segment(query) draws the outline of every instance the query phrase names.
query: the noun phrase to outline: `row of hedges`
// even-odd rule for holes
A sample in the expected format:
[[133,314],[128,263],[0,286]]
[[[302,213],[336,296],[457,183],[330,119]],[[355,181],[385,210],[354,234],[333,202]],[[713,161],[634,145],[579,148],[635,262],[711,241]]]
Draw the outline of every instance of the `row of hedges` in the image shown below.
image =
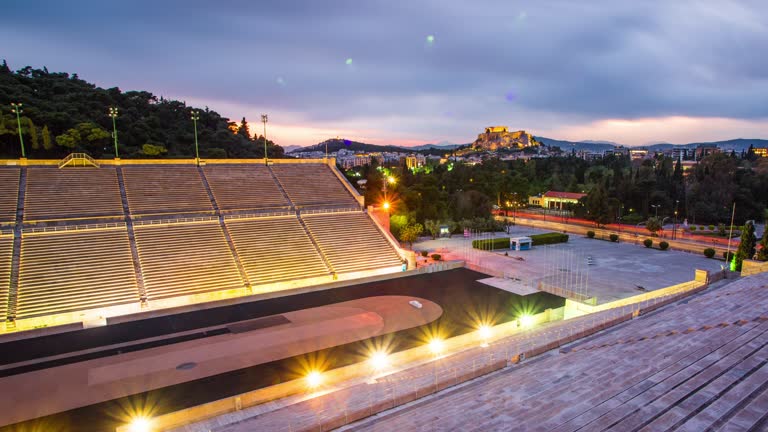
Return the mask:
[[[663,251],[668,249],[669,247],[669,243],[665,241],[661,241],[658,245],[659,249]],[[644,246],[647,248],[651,248],[653,245],[653,240],[651,239],[647,239],[643,241]]]
[[533,246],[552,244],[568,242],[569,236],[566,234],[554,232],[550,233],[531,235],[532,243]]
[[478,249],[485,250],[504,249],[508,249],[510,246],[510,239],[505,237],[503,238],[481,239],[472,241],[472,247]]
[[[707,248],[703,250],[703,254],[708,258],[712,258],[714,257],[716,253],[715,249],[711,248]],[[733,258],[734,256],[734,252],[723,252],[722,255],[726,262],[730,262]]]

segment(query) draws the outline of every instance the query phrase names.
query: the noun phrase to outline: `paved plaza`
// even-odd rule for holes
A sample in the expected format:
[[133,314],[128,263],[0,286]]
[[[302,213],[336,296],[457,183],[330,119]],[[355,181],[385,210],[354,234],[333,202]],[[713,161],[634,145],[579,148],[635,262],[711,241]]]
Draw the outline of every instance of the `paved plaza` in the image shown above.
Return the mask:
[[571,234],[567,243],[544,246],[536,246],[527,251],[498,250],[490,252],[471,249],[471,240],[496,237],[525,236],[549,232],[527,227],[516,226],[511,228],[510,233],[485,234],[469,238],[458,235],[448,238],[421,241],[414,244],[414,249],[441,253],[446,260],[457,259],[468,261],[493,275],[515,280],[521,284],[535,287],[542,282],[597,298],[599,304],[693,280],[695,269],[701,269],[713,272],[720,271],[723,261],[708,259],[702,255],[670,250],[664,251],[656,249],[657,239],[652,250],[642,246],[643,237],[638,238],[638,244],[625,242],[619,243],[587,238]]

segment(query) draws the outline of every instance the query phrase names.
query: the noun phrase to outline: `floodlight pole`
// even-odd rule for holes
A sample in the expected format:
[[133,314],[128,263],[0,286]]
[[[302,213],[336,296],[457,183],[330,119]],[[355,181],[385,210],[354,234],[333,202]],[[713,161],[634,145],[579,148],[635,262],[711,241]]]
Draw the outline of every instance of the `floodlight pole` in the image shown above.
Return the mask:
[[113,125],[113,132],[115,152],[115,159],[119,159],[118,146],[118,138],[116,128],[116,118],[118,115],[118,109],[115,107],[109,107],[109,115],[112,119]]
[[736,203],[734,202],[733,206],[731,222],[730,226],[728,242],[727,246],[726,257],[725,256],[726,263],[728,263],[730,255],[731,238],[732,238],[733,227],[735,215],[735,211]]
[[22,158],[26,158],[25,151],[20,120],[20,114],[24,111],[21,109],[22,105],[21,103],[11,103],[12,111],[16,114],[18,127],[18,130],[20,142]]
[[262,114],[261,117],[263,123],[264,129],[263,127],[264,133],[264,151],[265,165],[268,165],[267,146],[267,142],[266,125],[268,121],[268,115],[266,114]]
[[196,157],[196,165],[200,166],[199,165],[199,154],[198,139],[197,126],[197,122],[199,119],[199,112],[195,110],[193,111],[192,112],[191,119],[193,120],[194,128],[195,151]]

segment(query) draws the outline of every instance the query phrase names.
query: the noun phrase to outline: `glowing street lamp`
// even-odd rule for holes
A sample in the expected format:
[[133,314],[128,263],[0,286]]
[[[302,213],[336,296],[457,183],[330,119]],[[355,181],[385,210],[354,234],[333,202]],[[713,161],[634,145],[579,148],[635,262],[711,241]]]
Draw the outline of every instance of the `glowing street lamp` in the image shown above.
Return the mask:
[[113,132],[115,152],[115,159],[119,159],[118,146],[118,138],[116,128],[116,119],[118,115],[118,109],[115,107],[110,107],[108,116],[112,118],[113,126]]
[[524,327],[530,327],[534,325],[534,320],[533,316],[527,314],[523,314],[519,319],[520,325]]
[[308,373],[306,377],[307,385],[309,388],[313,389],[318,387],[322,384],[323,378],[320,372],[316,371],[310,371],[312,372]]
[[199,160],[198,139],[197,126],[197,122],[199,119],[199,113],[197,110],[193,110],[191,114],[191,118],[193,122],[194,126],[195,151],[196,157],[196,163],[199,167]]
[[151,432],[152,428],[151,420],[145,417],[135,417],[129,425],[129,432]]
[[479,336],[480,336],[482,340],[481,347],[488,347],[488,339],[490,338],[491,334],[491,329],[489,325],[483,324],[478,329]]
[[395,177],[391,176],[388,176],[387,181],[390,184],[394,185],[396,182],[396,181]]
[[386,201],[383,203],[383,207],[385,210],[389,210],[391,205],[390,204],[388,201]]
[[371,365],[373,369],[377,370],[381,370],[387,367],[389,363],[389,361],[387,353],[383,351],[376,351],[371,355],[369,360]]
[[11,103],[12,111],[16,114],[17,120],[19,137],[20,141],[21,151],[22,158],[26,158],[25,151],[20,120],[20,114],[24,111],[21,109],[22,105],[21,103]]
[[431,352],[436,355],[440,354],[443,351],[444,347],[444,343],[442,339],[438,338],[434,338],[429,341],[428,345]]
[[262,113],[261,118],[264,128],[264,152],[265,164],[269,165],[268,164],[267,145],[266,125],[268,121],[268,116],[267,114],[263,114]]

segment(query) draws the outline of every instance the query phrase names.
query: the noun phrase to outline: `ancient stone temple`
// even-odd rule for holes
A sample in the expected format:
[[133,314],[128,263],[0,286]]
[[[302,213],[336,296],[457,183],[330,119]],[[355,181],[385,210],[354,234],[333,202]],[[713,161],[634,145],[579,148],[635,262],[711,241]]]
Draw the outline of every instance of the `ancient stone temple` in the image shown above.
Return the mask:
[[479,134],[477,139],[474,143],[474,147],[494,151],[500,148],[523,148],[538,145],[531,135],[524,130],[510,132],[506,126],[493,126],[486,127],[484,133]]

